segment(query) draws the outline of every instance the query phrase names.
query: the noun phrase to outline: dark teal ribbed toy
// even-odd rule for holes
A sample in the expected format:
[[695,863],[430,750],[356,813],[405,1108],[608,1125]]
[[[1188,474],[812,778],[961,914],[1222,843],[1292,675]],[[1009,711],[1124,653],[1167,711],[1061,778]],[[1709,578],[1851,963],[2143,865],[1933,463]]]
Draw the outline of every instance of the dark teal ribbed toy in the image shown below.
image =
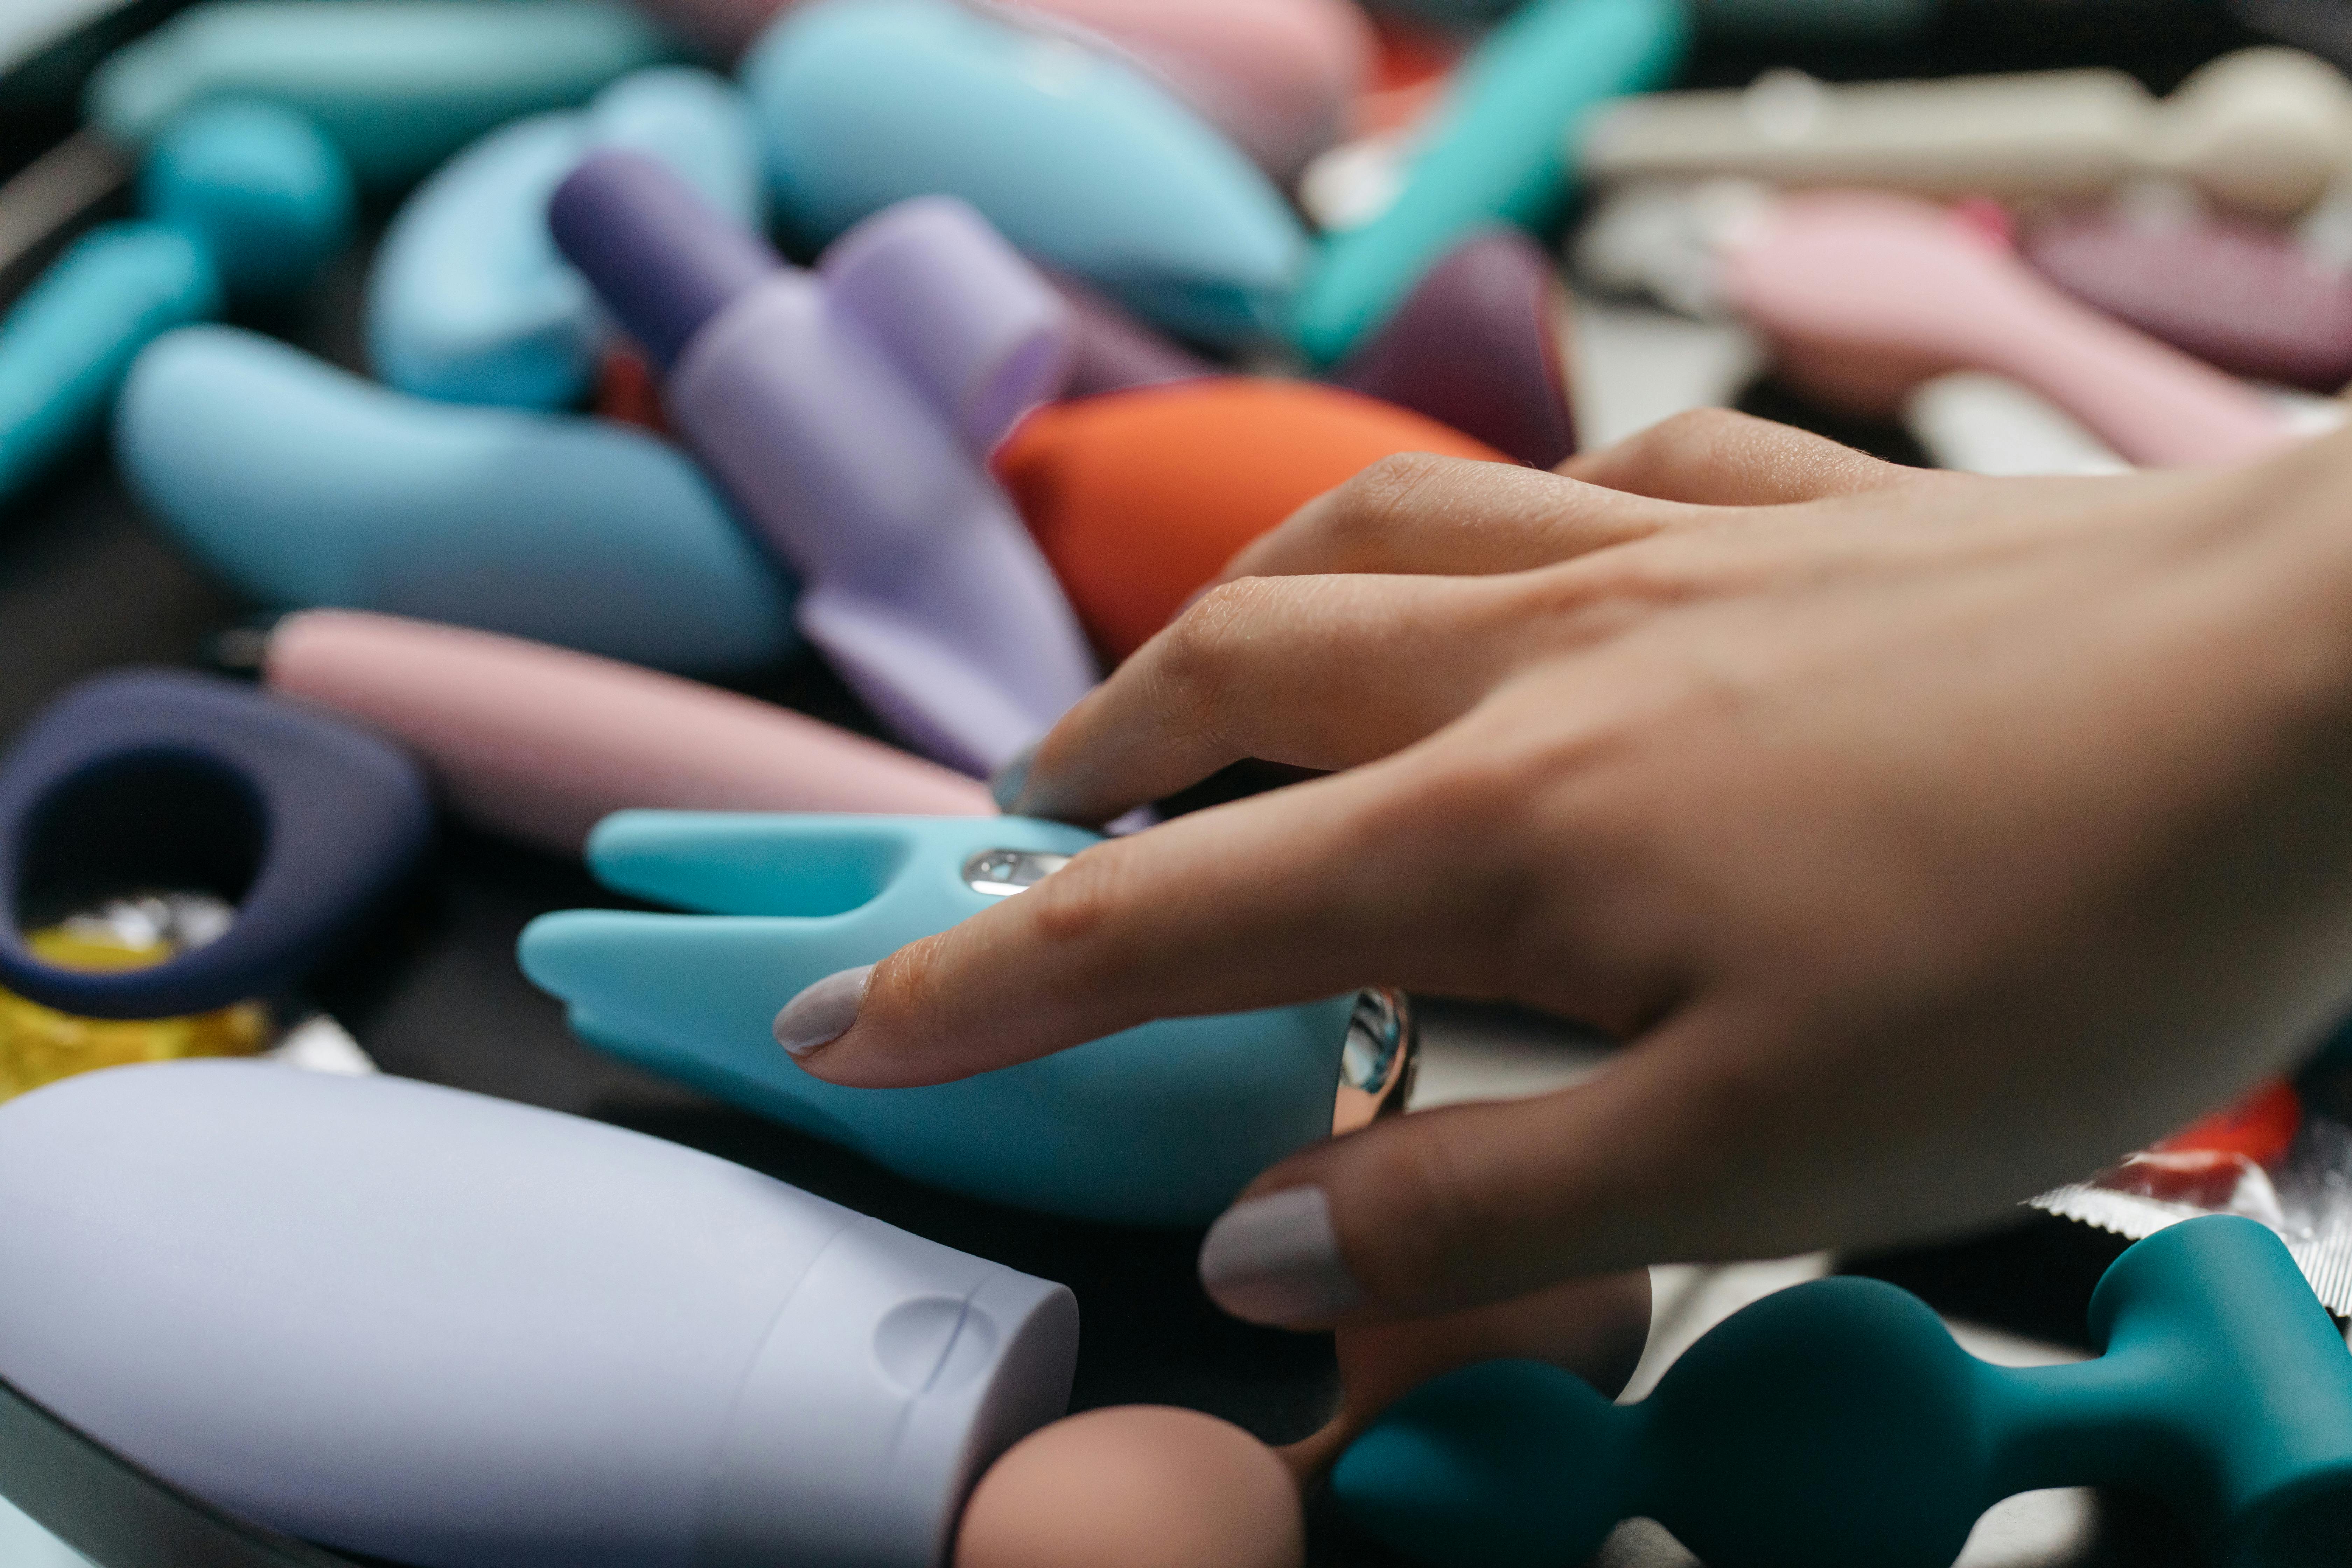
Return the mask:
[[1653,1517],[1714,1568],[1944,1568],[1958,1555],[1979,1514],[2011,1493],[2055,1486],[2107,1485],[2160,1495],[2181,1511],[2224,1568],[2340,1568],[2352,1562],[2352,1354],[2274,1234],[2242,1217],[2208,1216],[2179,1224],[2133,1246],[2107,1271],[2091,1300],[2089,1321],[2099,1360],[2026,1370],[1992,1366],[1964,1352],[1925,1303],[1880,1281],[1833,1278],[1780,1292],[1732,1316],[1685,1353],[1644,1402],[1616,1407],[1568,1372],[1537,1363],[1496,1362],[1466,1369],[1417,1390],[1343,1456],[1331,1482],[1349,1518],[1382,1542],[1441,1568],[1567,1568],[1584,1563],[1620,1519]]

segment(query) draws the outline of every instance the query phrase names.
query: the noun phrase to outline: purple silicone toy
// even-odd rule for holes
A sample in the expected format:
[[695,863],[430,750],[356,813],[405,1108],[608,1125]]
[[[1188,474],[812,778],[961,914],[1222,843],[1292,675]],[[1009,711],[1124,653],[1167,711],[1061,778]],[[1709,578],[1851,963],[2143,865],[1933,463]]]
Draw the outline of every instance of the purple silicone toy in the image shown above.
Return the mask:
[[1485,230],[1463,241],[1431,268],[1386,325],[1330,376],[1338,384],[1434,418],[1538,468],[1549,468],[1577,450],[1559,345],[1559,285],[1547,252],[1521,230]]
[[713,209],[665,166],[635,153],[608,152],[587,158],[555,192],[548,216],[556,242],[665,374],[669,415],[765,539],[803,579],[798,624],[857,693],[910,743],[950,765],[985,775],[1045,731],[1097,675],[1073,612],[1027,531],[983,468],[987,453],[1026,409],[1059,393],[1071,369],[1070,310],[1049,284],[965,205],[945,197],[900,202],[841,237],[813,272],[787,266],[761,238]]

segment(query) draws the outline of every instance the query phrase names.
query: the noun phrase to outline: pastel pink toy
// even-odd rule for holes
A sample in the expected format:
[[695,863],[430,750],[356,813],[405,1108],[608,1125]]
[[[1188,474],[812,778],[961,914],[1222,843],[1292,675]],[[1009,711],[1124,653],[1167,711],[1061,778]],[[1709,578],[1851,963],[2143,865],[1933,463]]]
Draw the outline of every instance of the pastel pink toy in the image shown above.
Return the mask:
[[[1314,156],[1339,139],[1370,74],[1377,42],[1369,20],[1352,0],[998,0],[984,7],[1021,16],[1101,44],[1144,68],[1277,179],[1287,182]],[[642,9],[724,58],[739,55],[793,0],[638,0]]]
[[985,785],[939,765],[790,710],[639,667],[517,638],[365,612],[316,609],[283,619],[269,637],[263,673],[270,688],[333,710],[402,742],[429,768],[445,805],[471,822],[566,855],[579,854],[589,829],[605,815],[627,807],[956,816],[995,814]]
[[2223,464],[2250,458],[2298,438],[2283,415],[2246,385],[2064,295],[2028,268],[1996,234],[1928,203],[1892,195],[1840,192],[1794,195],[1766,205],[1725,239],[1719,284],[1725,300],[1776,342],[1784,370],[1800,384],[1853,402],[1896,392],[1947,369],[1971,368],[2009,376],[2062,406],[2126,458],[2148,467]]
[[1277,179],[1287,182],[1314,156],[1338,141],[1370,74],[1376,42],[1369,20],[1352,0],[1003,0],[1007,10],[1035,12],[1096,34],[1150,69]]

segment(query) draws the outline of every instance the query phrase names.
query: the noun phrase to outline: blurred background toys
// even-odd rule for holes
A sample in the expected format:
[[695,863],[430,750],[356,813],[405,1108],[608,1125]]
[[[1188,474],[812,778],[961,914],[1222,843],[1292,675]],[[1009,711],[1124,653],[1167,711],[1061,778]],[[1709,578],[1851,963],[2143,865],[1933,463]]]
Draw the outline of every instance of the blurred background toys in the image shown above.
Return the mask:
[[[2352,1049],[2034,1201],[2008,1231],[1866,1256],[1638,1273],[1426,1323],[1290,1337],[1223,1319],[1192,1279],[1199,1226],[1270,1159],[1381,1114],[1574,1082],[1609,1049],[1566,1020],[1371,990],[1265,1014],[1165,1021],[964,1084],[862,1093],[801,1074],[769,1034],[792,989],[1024,891],[1098,837],[1000,814],[983,782],[1297,508],[1384,458],[1554,466],[1685,409],[1739,406],[1911,463],[2024,474],[2235,462],[2333,426],[2352,362],[2352,13],[2330,0],[23,0],[0,11],[0,1552],[121,1568],[305,1563],[576,1560],[583,1499],[614,1553],[666,1541],[658,1454],[614,1486],[531,1493],[500,1455],[353,1512],[387,1472],[479,1439],[449,1347],[383,1333],[369,1384],[351,1337],[456,1301],[373,1270],[432,1231],[487,1289],[492,1255],[539,1244],[555,1273],[752,1207],[837,1215],[920,1277],[905,1302],[881,1264],[812,1331],[886,1340],[902,1379],[842,1396],[868,1415],[999,1387],[1021,1407],[924,1477],[884,1482],[806,1452],[807,1508],[753,1521],[779,1550],[855,1496],[904,1525],[871,1559],[927,1568],[1089,1568],[1166,1550],[1207,1568],[1575,1558],[1639,1503],[1728,1563],[1768,1541],[1852,1554],[1856,1530],[1923,1563],[2172,1565],[2186,1531],[2155,1501],[2046,1489],[1993,1506],[2007,1559],[1955,1544],[2011,1484],[2124,1479],[2129,1464],[1978,1466],[1984,1446],[2056,1456],[2068,1400],[2100,1378],[2175,1445],[2166,1489],[2216,1547],[2263,1563],[2340,1483],[2338,1314],[2352,1308]],[[1742,1406],[1710,1429],[1776,1434],[1727,1458],[1611,1447],[1757,1388],[1739,1347],[1842,1395],[1795,1437]],[[940,1308],[979,1273],[1076,1297],[1087,1321],[1027,1363]],[[1866,1452],[1908,1475],[1857,1505],[1789,1478],[1808,1454]],[[192,1250],[173,1299],[231,1304],[152,1321],[165,1234],[250,1244],[248,1278]],[[477,1314],[551,1313],[533,1366],[612,1323],[523,1282]],[[303,1492],[288,1455],[396,1428],[414,1448],[340,1448],[350,1487]],[[489,1163],[541,1147],[579,1190],[465,1181],[460,1146]],[[1746,1300],[1831,1269],[1883,1276],[1928,1306],[1851,1280],[1780,1297],[1682,1355]],[[545,1435],[585,1384],[547,1377],[498,1415]],[[1181,814],[1268,783],[1247,763],[1153,810]],[[1610,1533],[1610,1563],[1683,1563],[1663,1531]],[[336,1087],[208,1056],[438,1082]],[[47,1351],[77,1334],[107,1349],[70,1376]],[[621,1211],[657,1191],[690,1194],[656,1226]],[[1617,1460],[1543,1469],[1568,1435]],[[142,1313],[137,1356],[87,1328]],[[314,1426],[248,1393],[301,1384]],[[2246,1412],[2290,1396],[2320,1402],[2284,1425]],[[1928,1386],[1993,1391],[1962,1420]],[[630,1301],[670,1300],[678,1278],[629,1279]],[[673,1376],[650,1339],[629,1376]]]

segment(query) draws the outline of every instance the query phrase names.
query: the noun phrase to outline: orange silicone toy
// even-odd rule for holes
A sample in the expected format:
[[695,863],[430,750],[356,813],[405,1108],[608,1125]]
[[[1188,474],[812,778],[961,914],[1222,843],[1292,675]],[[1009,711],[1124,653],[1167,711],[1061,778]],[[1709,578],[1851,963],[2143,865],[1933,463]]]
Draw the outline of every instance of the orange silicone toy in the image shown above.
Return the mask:
[[1112,660],[1125,658],[1167,623],[1194,592],[1215,577],[1235,552],[1306,502],[1385,456],[1413,451],[1500,462],[1509,460],[1483,443],[1410,411],[1328,385],[1229,376],[1138,388],[1048,405],[1029,416],[999,447],[993,464],[1100,650]]

